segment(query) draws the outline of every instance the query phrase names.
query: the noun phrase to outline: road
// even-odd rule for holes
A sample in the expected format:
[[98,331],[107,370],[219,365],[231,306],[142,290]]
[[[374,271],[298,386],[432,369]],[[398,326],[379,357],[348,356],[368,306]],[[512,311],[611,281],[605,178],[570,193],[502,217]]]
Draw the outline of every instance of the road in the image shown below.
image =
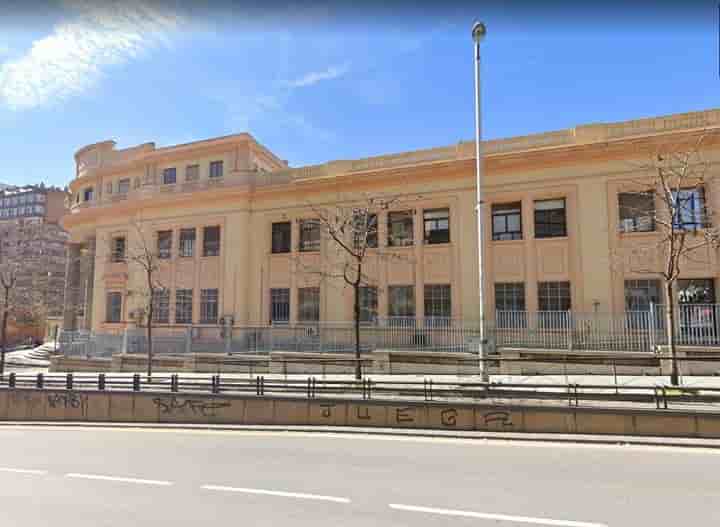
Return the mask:
[[0,526],[192,526],[205,525],[296,526],[498,526],[614,527],[627,526],[712,526],[720,524],[720,450],[630,446],[605,446],[420,438],[389,438],[352,435],[186,430],[154,430],[0,426]]

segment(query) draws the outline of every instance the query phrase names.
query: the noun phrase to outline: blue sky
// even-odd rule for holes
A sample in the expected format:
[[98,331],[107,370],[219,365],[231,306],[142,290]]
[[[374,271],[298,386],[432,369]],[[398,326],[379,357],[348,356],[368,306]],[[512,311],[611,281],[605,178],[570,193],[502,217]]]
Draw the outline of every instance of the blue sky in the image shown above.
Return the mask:
[[125,0],[114,3],[79,0],[29,4],[18,0],[9,4],[0,23],[0,147],[3,163],[1,182],[16,184],[40,182],[64,186],[74,175],[73,153],[83,145],[112,138],[122,147],[154,140],[158,146],[247,131],[294,166],[450,144],[473,137],[473,59],[469,29],[475,16],[485,20],[489,34],[483,45],[483,126],[486,139],[571,127],[577,124],[620,120],[720,107],[720,77],[718,73],[718,4],[694,1],[674,9],[671,4],[641,4],[632,11],[619,2],[578,9],[562,2],[546,4],[542,11],[525,2],[450,2],[430,8],[418,3],[364,3],[362,8],[330,2],[324,4],[212,3],[201,9],[181,0],[169,2]]

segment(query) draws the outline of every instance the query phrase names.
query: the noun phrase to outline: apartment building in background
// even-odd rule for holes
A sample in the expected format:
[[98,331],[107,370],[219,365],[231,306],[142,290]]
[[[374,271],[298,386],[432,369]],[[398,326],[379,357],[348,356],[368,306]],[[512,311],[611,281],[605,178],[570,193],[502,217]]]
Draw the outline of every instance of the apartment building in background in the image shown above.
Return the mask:
[[[302,269],[321,266],[331,251],[313,218],[313,204],[349,203],[368,195],[396,197],[396,206],[377,212],[378,247],[398,258],[372,258],[367,270],[377,285],[362,293],[362,310],[366,319],[393,317],[445,317],[476,322],[479,314],[474,142],[467,141],[443,147],[293,168],[246,133],[160,148],[151,143],[119,150],[113,140],[87,146],[76,152],[77,171],[70,185],[71,207],[61,222],[70,234],[70,261],[87,254],[84,267],[69,275],[69,289],[84,292],[67,305],[64,322],[67,329],[87,329],[99,334],[118,334],[133,324],[132,315],[139,306],[143,275],[128,262],[128,252],[137,245],[138,225],[142,225],[161,258],[160,279],[167,288],[157,303],[156,320],[159,334],[195,327],[216,328],[223,316],[237,325],[274,325],[319,321],[351,321],[353,317],[352,290]],[[568,129],[484,142],[484,303],[489,319],[496,310],[616,313],[664,302],[658,278],[614,265],[657,234],[650,218],[625,190],[628,180],[649,175],[637,168],[660,147],[691,141],[702,133],[720,129],[720,109],[614,123],[581,125]],[[707,259],[687,263],[678,286],[679,297],[690,302],[716,303],[719,272],[716,252],[708,251]],[[711,167],[707,187],[694,196],[699,206],[720,209],[720,182],[716,175],[720,144],[714,135],[702,144]]]
[[10,329],[11,341],[53,335],[55,327],[61,327],[65,294],[66,259],[66,246],[68,235],[59,224],[60,218],[67,212],[67,191],[56,187],[47,187],[43,184],[37,185],[7,186],[0,190],[0,258],[3,264],[8,263],[17,267],[16,284],[12,291],[14,309]]

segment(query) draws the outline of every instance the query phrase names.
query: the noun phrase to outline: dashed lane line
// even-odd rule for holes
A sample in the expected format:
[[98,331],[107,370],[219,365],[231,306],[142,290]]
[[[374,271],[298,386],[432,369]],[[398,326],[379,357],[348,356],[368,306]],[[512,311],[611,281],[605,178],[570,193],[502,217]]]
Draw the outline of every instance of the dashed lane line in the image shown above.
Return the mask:
[[69,473],[64,476],[70,478],[96,480],[109,481],[127,483],[161,486],[169,486],[173,484],[172,482],[163,480],[154,480],[125,477],[120,477],[103,475],[91,474]]
[[340,503],[350,503],[350,499],[342,497],[331,496],[281,491],[262,489],[234,487],[215,485],[202,485],[201,488],[205,490],[218,491],[233,492],[273,496],[302,499],[328,501]]

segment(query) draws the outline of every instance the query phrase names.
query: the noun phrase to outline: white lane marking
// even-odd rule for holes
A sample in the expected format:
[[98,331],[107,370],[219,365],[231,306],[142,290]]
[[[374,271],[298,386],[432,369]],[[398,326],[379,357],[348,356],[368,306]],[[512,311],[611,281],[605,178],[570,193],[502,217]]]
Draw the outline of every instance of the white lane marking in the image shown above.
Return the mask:
[[46,470],[25,469],[9,468],[4,468],[0,467],[0,472],[7,472],[14,473],[29,474],[44,475],[48,474]]
[[100,475],[73,473],[69,473],[64,476],[69,478],[73,478],[97,480],[111,481],[140,484],[164,486],[172,485],[173,482],[161,480],[153,480],[123,477],[119,477]]
[[468,511],[434,508],[407,505],[397,504],[389,504],[389,508],[400,510],[454,516],[460,516],[492,520],[555,526],[570,527],[608,527],[607,524],[588,522],[529,517],[500,514],[484,513]]
[[289,492],[260,489],[234,487],[214,485],[204,485],[200,488],[208,490],[234,492],[265,495],[304,499],[330,501],[340,503],[350,503],[350,499],[341,497]]

